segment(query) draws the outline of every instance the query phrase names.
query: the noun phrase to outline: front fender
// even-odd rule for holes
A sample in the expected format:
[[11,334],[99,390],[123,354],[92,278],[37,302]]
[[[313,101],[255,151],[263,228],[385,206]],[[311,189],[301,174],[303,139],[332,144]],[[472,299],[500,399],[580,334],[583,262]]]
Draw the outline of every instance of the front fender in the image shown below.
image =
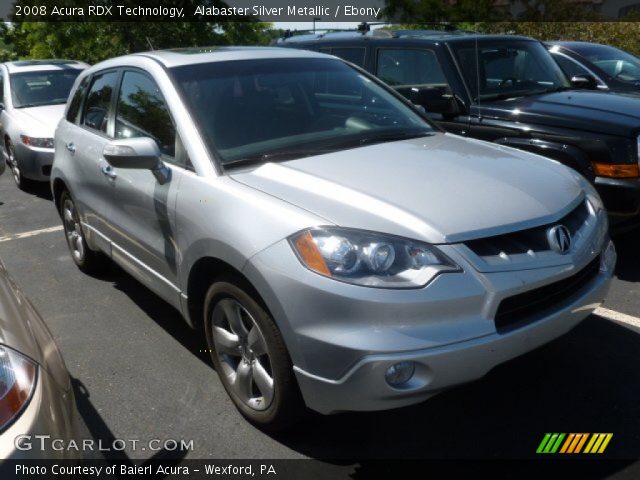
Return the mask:
[[508,137],[504,137],[499,139],[494,142],[501,145],[508,146],[533,153],[556,160],[565,165],[577,171],[591,182],[595,182],[595,175],[590,161],[585,153],[577,147],[564,143],[535,139]]

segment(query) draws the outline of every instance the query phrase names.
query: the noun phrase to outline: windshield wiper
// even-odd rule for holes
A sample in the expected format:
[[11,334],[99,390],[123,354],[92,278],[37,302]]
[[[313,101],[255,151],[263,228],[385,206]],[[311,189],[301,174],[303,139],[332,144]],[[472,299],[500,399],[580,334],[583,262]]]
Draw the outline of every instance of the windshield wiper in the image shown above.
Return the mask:
[[52,101],[54,102],[27,103],[19,105],[18,105],[14,108],[29,108],[41,106],[45,106],[63,104],[67,102],[65,101]]
[[334,151],[337,149],[297,149],[299,150],[281,151],[252,155],[228,161],[223,163],[223,167],[229,167],[244,166],[269,162],[274,161],[281,161],[297,159],[318,154],[329,153]]
[[275,161],[281,161],[292,160],[314,155],[326,154],[347,148],[382,142],[403,140],[428,136],[433,135],[433,131],[405,132],[390,132],[374,134],[365,137],[359,136],[355,138],[344,139],[321,148],[285,150],[251,155],[228,161],[223,163],[223,167],[230,167],[245,166]]
[[360,145],[365,145],[370,144],[404,140],[429,136],[433,135],[434,132],[430,131],[410,132],[391,132],[374,134],[357,139],[356,142]]
[[568,86],[561,86],[557,87],[545,90],[539,93],[552,93],[570,90],[574,89],[573,88]]

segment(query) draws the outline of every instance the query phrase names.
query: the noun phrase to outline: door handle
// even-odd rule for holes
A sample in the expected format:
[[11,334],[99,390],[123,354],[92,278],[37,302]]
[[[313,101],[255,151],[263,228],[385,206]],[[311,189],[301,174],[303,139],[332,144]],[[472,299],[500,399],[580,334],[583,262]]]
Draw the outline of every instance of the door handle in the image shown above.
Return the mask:
[[66,149],[73,154],[76,150],[76,148],[75,144],[72,142],[66,144]]
[[101,168],[101,172],[106,176],[111,179],[115,179],[117,177],[117,173],[116,173],[111,165],[106,165],[102,167]]

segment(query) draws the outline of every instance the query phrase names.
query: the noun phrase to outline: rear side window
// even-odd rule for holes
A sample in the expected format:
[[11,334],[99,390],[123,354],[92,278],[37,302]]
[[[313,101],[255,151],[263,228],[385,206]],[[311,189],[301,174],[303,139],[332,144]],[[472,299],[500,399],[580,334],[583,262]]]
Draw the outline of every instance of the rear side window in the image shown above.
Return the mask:
[[114,71],[104,73],[95,75],[94,77],[86,99],[82,124],[87,127],[100,132],[107,133],[107,128],[111,101],[115,87],[118,75],[118,73]]
[[174,158],[176,153],[176,132],[164,98],[155,82],[145,74],[133,71],[128,71],[124,73],[119,95],[116,114],[115,139],[142,137],[149,137],[156,141],[163,155]]
[[4,104],[4,74],[2,70],[0,68],[0,103]]
[[74,94],[69,106],[66,117],[67,121],[72,123],[76,123],[78,119],[79,114],[83,99],[86,93],[89,83],[90,77],[85,77],[81,82]]
[[333,48],[331,51],[332,54],[345,60],[361,67],[364,67],[365,49],[363,48],[353,47],[351,48]]
[[380,49],[378,52],[376,75],[386,83],[394,87],[410,85],[436,85],[446,84],[447,82],[434,52],[429,50],[413,49]]

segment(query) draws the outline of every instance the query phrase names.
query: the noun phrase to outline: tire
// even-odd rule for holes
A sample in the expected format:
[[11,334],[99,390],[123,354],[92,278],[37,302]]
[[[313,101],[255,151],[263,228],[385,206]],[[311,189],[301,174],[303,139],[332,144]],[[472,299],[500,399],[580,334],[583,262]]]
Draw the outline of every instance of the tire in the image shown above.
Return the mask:
[[226,391],[236,407],[245,418],[262,430],[275,431],[285,429],[300,419],[305,410],[293,371],[293,367],[280,332],[270,315],[255,298],[251,288],[243,282],[233,278],[223,278],[213,283],[207,293],[204,306],[204,316],[205,334],[214,366]]
[[6,162],[8,167],[12,174],[15,183],[18,188],[24,191],[29,191],[33,186],[33,181],[24,177],[21,172],[17,161],[14,148],[10,140],[6,140],[6,144],[5,145],[7,158]]
[[102,253],[91,250],[88,246],[82,228],[78,213],[73,200],[69,192],[65,190],[61,195],[59,203],[60,207],[60,214],[63,224],[64,233],[72,259],[78,268],[85,273],[90,274],[95,274],[103,272],[108,267],[108,260]]

